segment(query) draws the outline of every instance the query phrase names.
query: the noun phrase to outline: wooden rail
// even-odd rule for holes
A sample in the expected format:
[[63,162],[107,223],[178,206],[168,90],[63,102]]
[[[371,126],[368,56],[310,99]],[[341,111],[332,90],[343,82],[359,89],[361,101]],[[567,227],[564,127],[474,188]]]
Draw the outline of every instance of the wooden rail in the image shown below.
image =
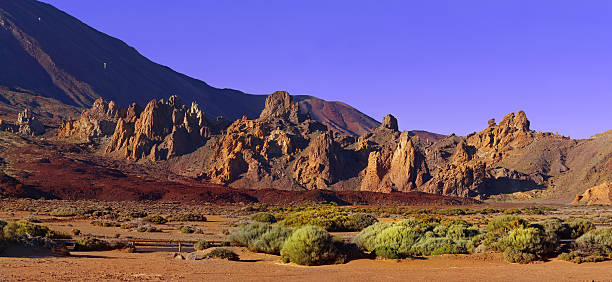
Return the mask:
[[[167,247],[171,247],[178,246],[179,252],[181,252],[183,246],[193,246],[198,240],[182,240],[160,239],[131,239],[127,238],[125,239],[117,239],[123,242],[128,242],[134,246],[138,246],[161,247],[159,246]],[[70,244],[76,244],[77,240],[75,239],[53,239],[53,241],[65,243]],[[219,245],[225,241],[213,240],[208,240],[206,241],[212,244]]]

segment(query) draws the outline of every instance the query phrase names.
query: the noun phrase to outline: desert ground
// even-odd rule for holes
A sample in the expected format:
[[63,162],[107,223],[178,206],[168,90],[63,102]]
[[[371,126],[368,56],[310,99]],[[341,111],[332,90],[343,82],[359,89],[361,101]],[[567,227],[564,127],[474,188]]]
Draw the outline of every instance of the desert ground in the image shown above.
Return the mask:
[[493,254],[484,256],[464,255],[443,255],[430,257],[424,260],[408,260],[394,261],[361,259],[338,265],[314,266],[300,266],[280,263],[277,256],[251,253],[242,249],[236,249],[242,260],[236,262],[216,259],[193,261],[176,260],[172,259],[173,250],[142,250],[135,253],[107,252],[74,252],[71,257],[13,258],[1,258],[0,262],[2,279],[10,281],[56,281],[60,280],[91,281],[120,280],[124,281],[145,280],[217,281],[222,280],[245,281],[269,281],[273,280],[312,281],[481,281],[610,281],[612,276],[612,262],[575,264],[568,262],[556,260],[525,265],[511,264],[504,261],[500,254]]
[[[232,246],[228,247],[240,256],[239,262],[217,259],[191,260],[178,260],[173,257],[179,251],[177,245],[162,244],[158,246],[136,246],[136,251],[131,253],[116,250],[87,252],[71,251],[70,256],[54,256],[47,253],[10,248],[0,255],[0,281],[56,281],[60,280],[91,281],[175,280],[190,281],[199,281],[203,280],[264,281],[283,279],[298,281],[378,281],[382,280],[461,281],[612,281],[612,261],[576,264],[554,258],[544,261],[525,264],[506,263],[502,254],[493,252],[455,255],[437,255],[420,258],[393,260],[364,258],[352,260],[346,263],[320,266],[300,266],[293,263],[282,263],[279,256],[252,252],[243,247]],[[81,231],[78,237],[89,236],[106,239],[133,240],[151,239],[172,241],[205,239],[211,242],[223,242],[227,235],[252,214],[253,206],[214,206],[184,205],[177,203],[156,204],[129,202],[117,202],[113,203],[80,201],[77,205],[86,206],[96,205],[139,209],[148,207],[153,211],[184,209],[206,211],[206,222],[171,222],[156,225],[162,232],[142,232],[116,227],[93,226],[92,219],[76,216],[62,217],[50,215],[49,211],[70,201],[18,200],[3,199],[1,205],[0,220],[11,221],[26,219],[38,221],[51,229],[68,234],[75,228]],[[581,217],[590,219],[598,226],[609,226],[612,219],[612,210],[604,206],[550,206],[541,209],[546,212],[520,215],[533,220],[553,217],[566,218]],[[507,213],[528,208],[522,204],[489,204],[467,207],[445,207],[449,210],[497,208]],[[469,214],[451,216],[473,222],[479,222],[494,215]],[[178,230],[180,225],[189,225],[202,231],[186,235]],[[331,232],[349,242],[359,232]],[[393,222],[405,217],[400,215],[384,214],[378,220]],[[181,251],[183,255],[195,251],[191,245],[183,245]],[[427,209],[423,207],[407,207],[414,210]]]

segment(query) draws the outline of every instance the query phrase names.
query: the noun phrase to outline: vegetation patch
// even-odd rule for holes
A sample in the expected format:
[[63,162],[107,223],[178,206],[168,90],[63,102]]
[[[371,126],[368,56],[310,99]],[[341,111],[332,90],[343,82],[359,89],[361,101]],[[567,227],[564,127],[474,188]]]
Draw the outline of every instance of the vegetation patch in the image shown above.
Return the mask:
[[354,242],[362,249],[366,251],[370,251],[378,257],[393,259],[415,256],[468,253],[469,250],[482,239],[482,232],[477,228],[462,220],[448,219],[433,217],[421,217],[411,218],[392,224],[379,222],[366,228],[355,237]]
[[198,240],[194,245],[194,249],[199,251],[202,250],[210,248],[212,245],[211,243],[205,240]]
[[188,234],[196,233],[199,234],[203,234],[203,230],[197,227],[191,226],[179,226],[178,229],[181,233]]
[[180,214],[177,214],[168,216],[167,221],[174,221],[193,222],[205,222],[208,220],[207,219],[204,215],[200,214],[192,213],[184,213]]
[[332,237],[328,232],[321,228],[316,226],[304,226],[294,231],[290,237],[285,242],[281,251],[281,257],[284,262],[292,262],[301,265],[317,265],[332,264],[344,259],[342,259]]
[[92,237],[86,237],[76,241],[74,248],[75,251],[97,251],[120,250],[126,252],[135,252],[135,247],[129,243],[120,241],[110,242],[96,238]]
[[232,261],[237,261],[239,260],[239,256],[234,252],[228,249],[224,248],[215,248],[208,253],[207,252],[206,257],[211,258],[224,259]]
[[261,252],[271,254],[280,254],[281,249],[286,239],[292,234],[293,230],[291,229],[280,226],[273,226],[262,223],[254,223],[250,224],[244,225],[242,227],[230,234],[229,239],[233,244],[247,247],[250,250],[256,252]]
[[250,218],[253,220],[258,222],[267,223],[274,223],[278,220],[276,218],[273,214],[266,212],[260,212],[255,214]]
[[287,227],[299,227],[309,225],[319,226],[328,231],[333,232],[359,231],[373,224],[378,221],[374,216],[368,214],[358,213],[349,213],[337,207],[330,207],[326,208],[314,208],[292,213],[285,215],[284,219],[280,224]]

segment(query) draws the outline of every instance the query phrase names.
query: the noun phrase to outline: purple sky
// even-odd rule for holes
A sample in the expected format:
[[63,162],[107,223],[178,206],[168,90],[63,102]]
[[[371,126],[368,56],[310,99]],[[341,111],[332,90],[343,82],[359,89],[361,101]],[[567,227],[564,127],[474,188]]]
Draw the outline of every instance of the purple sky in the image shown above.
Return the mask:
[[585,138],[612,128],[612,1],[512,0],[484,1],[330,1],[298,0],[218,1],[186,0],[177,1],[131,0],[84,1],[80,0],[45,0],[99,30],[124,41],[152,60],[221,88],[232,88],[255,94],[271,93],[275,90],[287,90],[294,94],[310,94],[324,99],[344,101],[378,120],[387,113],[395,114],[402,129],[423,129],[446,134],[453,133],[464,135],[484,128],[488,119],[494,117],[499,121],[507,112],[525,110],[534,130],[558,132],[576,138]]

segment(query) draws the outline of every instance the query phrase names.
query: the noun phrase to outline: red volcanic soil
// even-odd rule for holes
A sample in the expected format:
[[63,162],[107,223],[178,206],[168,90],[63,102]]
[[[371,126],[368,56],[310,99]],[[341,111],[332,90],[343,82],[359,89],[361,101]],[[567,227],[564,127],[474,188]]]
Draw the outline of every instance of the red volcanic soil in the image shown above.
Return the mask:
[[274,204],[288,204],[298,202],[334,202],[339,204],[400,205],[456,205],[478,203],[472,199],[434,195],[415,192],[407,193],[386,193],[343,191],[339,192],[318,190],[310,191],[288,191],[269,189],[257,190],[235,189],[220,185],[177,176],[158,167],[113,160],[95,155],[88,146],[39,141],[22,146],[15,146],[6,152],[5,161],[9,163],[13,176],[0,174],[0,196],[9,197],[25,197],[75,200],[80,199],[93,199],[119,201],[128,200],[197,201],[220,204],[231,203],[247,203],[260,202]]

